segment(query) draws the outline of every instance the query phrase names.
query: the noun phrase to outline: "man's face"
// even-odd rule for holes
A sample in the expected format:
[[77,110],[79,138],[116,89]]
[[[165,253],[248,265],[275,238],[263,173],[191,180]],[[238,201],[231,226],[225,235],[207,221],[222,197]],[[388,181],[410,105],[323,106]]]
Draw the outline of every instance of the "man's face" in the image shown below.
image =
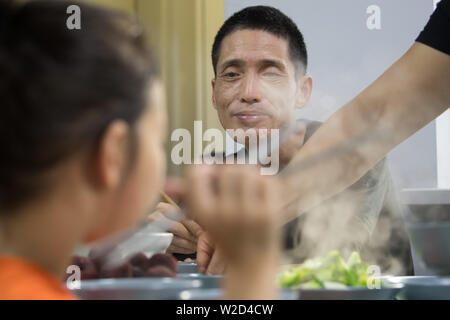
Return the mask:
[[213,104],[217,111],[222,125],[225,129],[274,128],[281,128],[293,121],[295,108],[304,106],[309,99],[312,84],[310,76],[296,75],[296,68],[290,58],[287,40],[278,37],[265,31],[257,30],[239,30],[228,35],[223,40],[217,65],[217,77],[212,81],[213,89]]

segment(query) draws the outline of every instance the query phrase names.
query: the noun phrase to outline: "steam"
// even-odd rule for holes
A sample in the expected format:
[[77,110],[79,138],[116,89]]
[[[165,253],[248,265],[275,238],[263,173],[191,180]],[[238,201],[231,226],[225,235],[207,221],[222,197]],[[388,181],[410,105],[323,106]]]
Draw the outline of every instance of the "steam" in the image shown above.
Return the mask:
[[[396,200],[396,191],[391,188],[386,189],[385,184],[389,174],[385,170],[384,176],[374,187],[372,198],[381,197],[377,201],[373,201],[374,208],[367,208],[366,194],[353,190],[346,191],[324,202],[312,210],[301,215],[296,226],[294,240],[294,249],[286,252],[286,257],[290,263],[301,263],[306,259],[325,255],[332,250],[339,250],[342,256],[347,258],[352,251],[358,251],[364,261],[372,265],[378,265],[384,275],[406,275],[411,272],[411,260],[409,242],[403,221],[403,209]],[[388,202],[388,206],[382,209],[375,206]],[[369,206],[371,201],[376,199],[370,199]]]
[[[301,263],[306,259],[325,255],[332,250],[339,250],[343,257],[347,258],[352,251],[358,251],[364,261],[370,264],[379,266],[382,274],[391,275],[410,275],[412,271],[412,259],[409,239],[405,227],[405,217],[408,209],[401,205],[398,190],[393,182],[387,162],[383,159],[356,183],[342,192],[327,200],[305,213],[300,214],[294,233],[294,249],[285,252],[285,259],[287,263]],[[298,206],[295,202],[289,209],[301,212]],[[350,167],[342,175],[350,174],[354,167]]]

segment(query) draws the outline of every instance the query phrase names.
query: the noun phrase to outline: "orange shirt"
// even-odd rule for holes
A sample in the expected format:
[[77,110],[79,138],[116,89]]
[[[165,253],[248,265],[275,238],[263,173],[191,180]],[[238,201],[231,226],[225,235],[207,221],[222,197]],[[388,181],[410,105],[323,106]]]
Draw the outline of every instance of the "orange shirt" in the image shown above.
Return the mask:
[[63,282],[52,275],[35,264],[17,257],[12,257],[0,256],[0,300],[72,300],[77,298],[69,292],[69,290],[65,288]]

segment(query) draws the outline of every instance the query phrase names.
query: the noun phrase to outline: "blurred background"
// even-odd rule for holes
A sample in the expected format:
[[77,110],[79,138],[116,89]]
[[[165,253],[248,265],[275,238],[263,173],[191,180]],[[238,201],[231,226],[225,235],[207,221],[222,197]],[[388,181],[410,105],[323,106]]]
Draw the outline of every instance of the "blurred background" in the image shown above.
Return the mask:
[[[274,0],[83,0],[88,2],[124,11],[138,19],[146,29],[149,42],[157,52],[162,66],[162,75],[166,86],[169,118],[169,135],[175,128],[187,128],[193,134],[193,121],[203,119],[203,130],[210,128],[222,129],[211,103],[211,80],[213,76],[210,55],[210,51],[215,34],[225,19],[244,7],[261,4],[274,6],[289,15],[297,24],[305,39],[309,56],[308,73],[312,75],[314,82],[312,100],[306,108],[297,112],[296,117],[323,121],[378,77],[410,47],[433,11],[438,0],[349,0],[345,1],[323,0],[306,1]],[[406,203],[421,206],[448,204],[450,200],[450,111],[445,114],[400,145],[388,155],[394,177]],[[175,143],[170,143],[170,135],[167,146],[168,158],[168,174],[179,175],[183,167],[174,165],[170,160],[170,151]],[[378,11],[379,27],[369,28],[366,22],[374,14],[373,5]],[[227,145],[232,143],[229,138]]]

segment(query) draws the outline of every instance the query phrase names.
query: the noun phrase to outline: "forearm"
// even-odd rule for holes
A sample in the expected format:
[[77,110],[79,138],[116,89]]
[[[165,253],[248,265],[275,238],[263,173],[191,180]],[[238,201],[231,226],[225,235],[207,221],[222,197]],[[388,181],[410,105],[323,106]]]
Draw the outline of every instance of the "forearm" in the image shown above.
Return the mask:
[[276,283],[276,274],[278,266],[278,250],[269,250],[272,252],[267,252],[256,259],[247,259],[241,263],[230,263],[227,267],[226,276],[224,285],[225,291],[225,299],[240,300],[258,300],[277,299],[278,297]]
[[[415,44],[407,53],[369,87],[338,111],[324,123],[297,154],[286,169],[293,167],[306,160],[338,147],[343,146],[349,149],[338,152],[319,161],[314,165],[294,175],[289,175],[285,180],[284,204],[287,204],[298,198],[297,214],[310,209],[322,201],[343,190],[355,182],[387,154],[390,150],[445,111],[450,104],[450,57],[422,44]],[[363,136],[370,137],[359,142],[355,139]],[[288,216],[287,221],[295,217]]]

